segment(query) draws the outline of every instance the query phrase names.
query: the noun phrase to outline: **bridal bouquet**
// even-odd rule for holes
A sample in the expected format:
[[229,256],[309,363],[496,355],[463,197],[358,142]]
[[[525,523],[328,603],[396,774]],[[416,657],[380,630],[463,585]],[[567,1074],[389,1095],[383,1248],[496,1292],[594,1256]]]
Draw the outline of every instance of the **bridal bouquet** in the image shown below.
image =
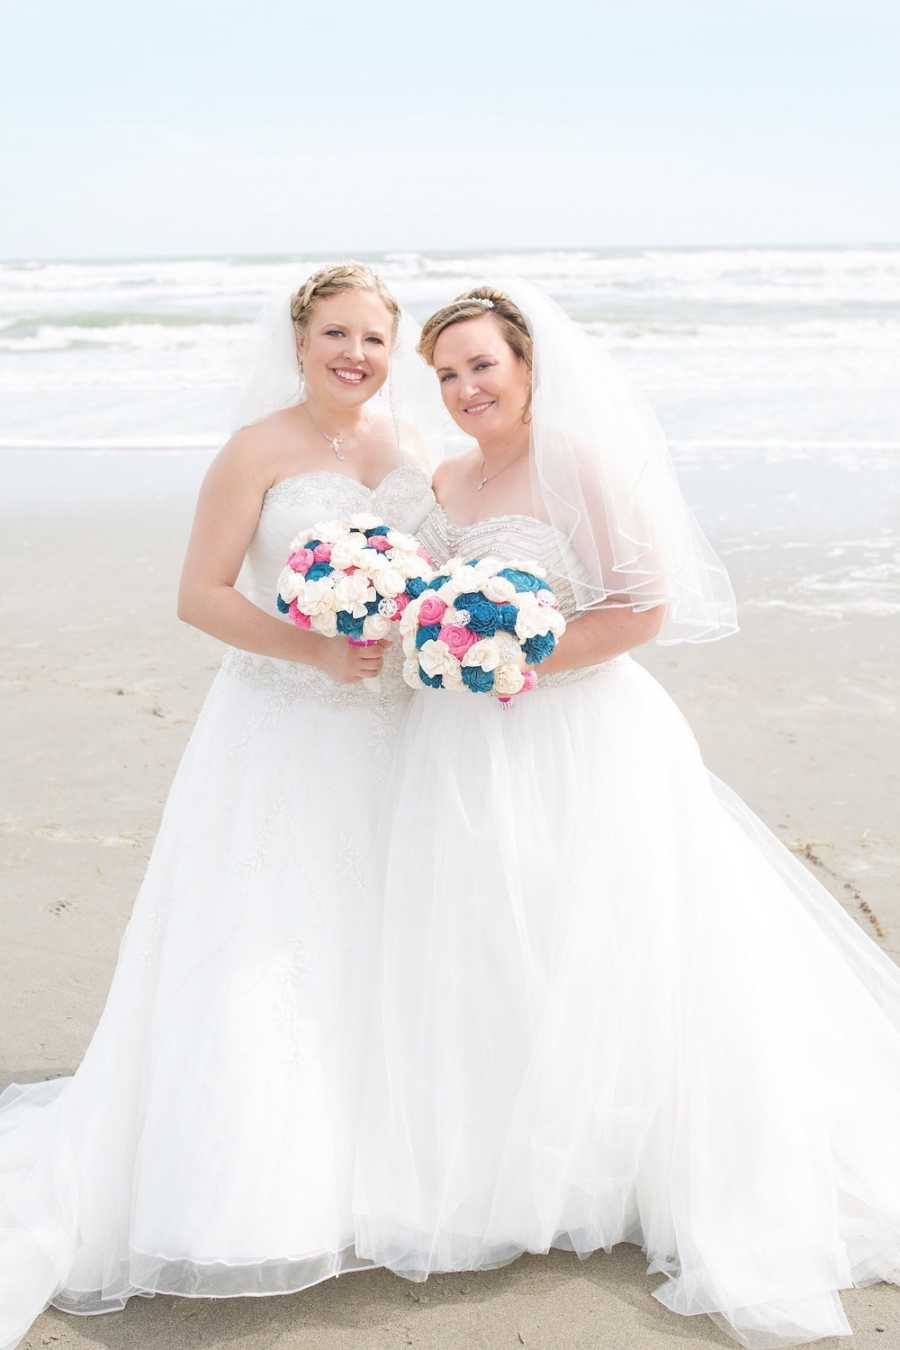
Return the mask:
[[[414,537],[393,529],[377,516],[361,513],[344,520],[320,522],[292,542],[288,559],[278,579],[277,607],[299,627],[327,636],[343,635],[353,643],[369,644],[386,638],[413,598],[422,594],[434,573],[427,553]],[[375,680],[365,683],[378,686]]]
[[566,626],[556,598],[546,582],[544,569],[531,561],[504,563],[491,557],[478,560],[450,559],[443,574],[432,578],[420,595],[409,602],[400,621],[405,658],[403,678],[413,689],[423,685],[433,688],[491,694],[505,704],[516,695],[530,691],[537,681],[534,667],[550,656]]

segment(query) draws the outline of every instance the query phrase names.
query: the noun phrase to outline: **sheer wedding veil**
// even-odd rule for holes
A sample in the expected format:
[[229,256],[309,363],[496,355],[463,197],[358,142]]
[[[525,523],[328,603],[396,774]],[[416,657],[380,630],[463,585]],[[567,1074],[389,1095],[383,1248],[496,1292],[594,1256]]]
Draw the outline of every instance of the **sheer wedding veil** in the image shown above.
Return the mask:
[[[647,401],[632,387],[601,341],[571,319],[554,300],[533,283],[517,278],[499,283],[499,289],[521,311],[533,341],[532,398],[530,420],[532,491],[536,509],[561,534],[560,571],[571,582],[579,611],[603,605],[643,610],[666,604],[666,616],[657,640],[663,643],[708,641],[737,632],[735,599],[727,572],[699,528],[683,496],[672,465],[664,433]],[[476,287],[473,293],[496,294],[492,287]]]
[[[433,376],[415,352],[420,328],[410,314],[401,308],[391,355],[389,376],[381,390],[370,400],[373,410],[386,412],[393,422],[399,450],[411,457],[428,476],[454,428],[442,404]],[[297,357],[295,327],[290,313],[294,291],[284,287],[270,297],[256,323],[255,352],[248,360],[243,373],[244,383],[230,418],[231,431],[252,425],[273,413],[302,403],[305,396]]]

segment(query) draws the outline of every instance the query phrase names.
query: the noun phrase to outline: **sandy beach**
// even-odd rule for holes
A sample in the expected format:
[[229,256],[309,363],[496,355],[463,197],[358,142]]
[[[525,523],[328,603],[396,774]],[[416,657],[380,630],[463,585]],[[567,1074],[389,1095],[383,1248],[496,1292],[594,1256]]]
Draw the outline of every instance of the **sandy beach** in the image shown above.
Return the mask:
[[[177,622],[175,590],[200,461],[156,488],[141,479],[103,497],[54,484],[50,511],[36,471],[2,519],[2,728],[6,777],[1,808],[3,921],[0,1085],[67,1074],[77,1066],[101,1010],[121,935],[149,853],[168,786],[218,661],[219,644]],[[722,545],[742,603],[740,636],[705,647],[648,650],[641,657],[686,713],[712,770],[731,784],[816,874],[874,939],[900,961],[900,827],[897,819],[896,620],[879,613],[791,605],[812,570],[827,574],[827,540],[810,532],[800,548],[775,527],[749,544]],[[641,1251],[627,1245],[582,1263],[568,1254],[524,1258],[501,1272],[433,1278],[422,1287],[377,1271],[349,1275],[295,1296],[222,1301],[135,1298],[122,1315],[80,1320],[46,1312],[23,1343],[29,1347],[177,1350],[180,1346],[295,1347],[299,1350],[384,1350],[407,1346],[447,1349],[653,1350],[733,1345],[707,1318],[681,1319],[649,1297],[661,1277],[647,1277]],[[843,1296],[856,1337],[819,1344],[863,1349],[900,1346],[900,1289],[879,1285]]]

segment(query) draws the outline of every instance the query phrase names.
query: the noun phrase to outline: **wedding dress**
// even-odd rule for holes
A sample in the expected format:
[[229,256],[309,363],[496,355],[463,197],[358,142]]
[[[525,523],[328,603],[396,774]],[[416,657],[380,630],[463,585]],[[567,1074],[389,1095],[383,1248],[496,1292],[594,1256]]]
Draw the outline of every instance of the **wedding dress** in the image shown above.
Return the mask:
[[[784,1346],[851,1332],[837,1291],[876,1280],[900,1281],[900,971],[734,794],[708,774],[687,723],[659,684],[628,654],[595,666],[550,675],[504,710],[493,698],[426,690],[414,695],[395,754],[381,950],[381,990],[359,1141],[355,1193],[358,1254],[415,1280],[439,1271],[489,1268],[556,1245],[584,1255],[626,1241],[641,1245],[662,1281],[654,1296],[677,1314],[708,1313],[745,1347]],[[546,566],[565,615],[573,615],[581,563],[554,527],[525,516],[505,516],[458,528],[438,505],[418,534],[438,563],[450,556],[532,559]]]
[[[47,1303],[76,1314],[119,1310],[133,1294],[240,1295],[288,1292],[367,1263],[354,1253],[352,1187],[365,1035],[370,1011],[371,947],[377,928],[375,805],[387,777],[391,740],[407,698],[396,646],[388,652],[378,693],[358,683],[344,686],[308,666],[227,649],[171,787],[144,882],[125,932],[105,1010],[80,1067],[71,1078],[8,1088],[0,1099],[0,1347],[13,1346]],[[340,472],[307,472],[281,481],[269,490],[237,587],[259,606],[274,615],[276,581],[295,533],[321,519],[371,510],[405,532],[416,530],[434,502],[427,479],[411,460],[396,467],[374,491]]]

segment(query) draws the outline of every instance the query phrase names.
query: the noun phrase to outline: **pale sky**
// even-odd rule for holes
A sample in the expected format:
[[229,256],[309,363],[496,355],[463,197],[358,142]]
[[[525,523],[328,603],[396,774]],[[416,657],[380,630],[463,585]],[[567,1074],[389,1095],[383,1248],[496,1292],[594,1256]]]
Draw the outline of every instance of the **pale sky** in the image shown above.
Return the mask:
[[287,0],[0,0],[0,107],[2,111],[0,257],[237,253],[341,254],[383,250],[900,241],[900,11],[895,4],[822,0],[594,3],[572,0],[513,7],[509,0],[309,5]]

